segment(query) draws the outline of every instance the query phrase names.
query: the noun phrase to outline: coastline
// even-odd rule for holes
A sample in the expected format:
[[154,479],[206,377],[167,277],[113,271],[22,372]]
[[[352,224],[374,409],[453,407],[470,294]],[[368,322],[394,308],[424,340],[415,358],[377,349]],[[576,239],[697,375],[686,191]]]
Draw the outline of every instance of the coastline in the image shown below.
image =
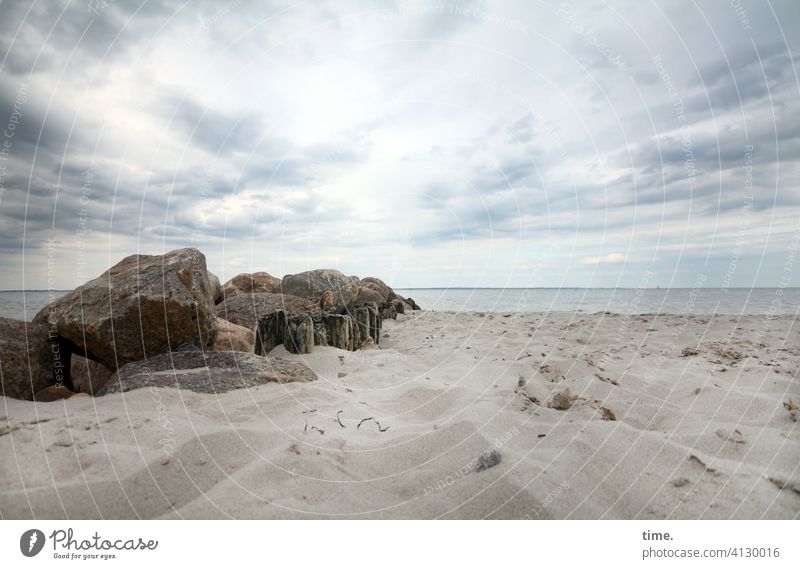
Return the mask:
[[[3,456],[0,509],[4,518],[436,518],[793,519],[800,513],[800,433],[784,402],[799,402],[800,337],[791,316],[711,316],[447,312],[422,311],[385,321],[381,349],[350,352],[319,346],[311,354],[293,355],[278,346],[272,354],[304,361],[320,378],[312,383],[269,384],[212,395],[163,388],[42,403],[2,398],[3,432],[0,443]],[[477,472],[476,460],[493,449],[502,457],[498,464]]]

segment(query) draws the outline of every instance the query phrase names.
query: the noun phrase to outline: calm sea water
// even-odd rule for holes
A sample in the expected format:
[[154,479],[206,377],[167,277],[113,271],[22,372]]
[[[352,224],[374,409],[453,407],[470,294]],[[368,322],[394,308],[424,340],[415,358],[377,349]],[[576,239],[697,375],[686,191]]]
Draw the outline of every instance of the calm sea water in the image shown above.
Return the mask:
[[[781,314],[797,315],[800,311],[800,288],[772,289],[765,288],[749,289],[579,289],[564,288],[557,289],[397,289],[398,294],[413,298],[423,309],[457,311],[538,312],[607,312],[629,314],[654,313],[687,314]],[[0,316],[30,320],[51,299],[63,295],[67,291],[0,291]]]
[[423,309],[459,311],[538,312],[579,312],[592,313],[605,311],[626,314],[658,313],[681,314],[784,314],[796,315],[800,309],[800,288],[770,289],[765,288],[743,289],[718,289],[714,288],[692,289],[586,289],[564,288],[556,289],[538,288],[534,289],[415,289],[397,290],[398,294],[413,298]]

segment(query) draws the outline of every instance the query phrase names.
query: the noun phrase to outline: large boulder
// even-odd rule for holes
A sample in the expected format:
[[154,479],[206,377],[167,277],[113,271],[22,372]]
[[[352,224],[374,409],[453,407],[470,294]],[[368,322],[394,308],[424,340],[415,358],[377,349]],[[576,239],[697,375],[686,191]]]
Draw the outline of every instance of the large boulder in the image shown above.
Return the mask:
[[279,293],[281,288],[281,279],[272,276],[265,272],[257,272],[253,273],[245,273],[237,275],[224,284],[222,291],[222,300],[230,299],[242,294],[257,293]]
[[145,361],[131,363],[118,370],[101,391],[100,395],[130,391],[135,389],[157,387],[173,387],[203,393],[223,393],[233,389],[246,388],[272,382],[282,383],[299,381],[304,382],[317,380],[316,374],[301,361],[287,357],[273,357],[267,358],[246,352],[207,352],[191,351],[170,353],[152,357]]
[[78,355],[73,355],[71,363],[71,379],[73,390],[81,393],[96,394],[108,381],[115,372],[100,363]]
[[219,279],[216,275],[209,271],[208,276],[211,297],[213,302],[216,304],[222,301],[222,287]]
[[253,352],[255,340],[255,334],[253,330],[230,322],[221,318],[217,318],[217,332],[215,344],[212,346],[211,351]]
[[308,299],[290,295],[267,293],[255,293],[253,294],[244,294],[228,299],[216,306],[216,313],[218,317],[254,331],[262,317],[278,310],[282,310],[291,317],[298,316],[305,313],[309,313],[313,316],[320,312],[317,304]]
[[362,288],[362,292],[365,296],[364,302],[370,302],[375,300],[367,300],[364,290],[372,291],[378,295],[380,299],[377,303],[382,304],[387,303],[395,297],[394,291],[383,281],[375,277],[365,277],[359,282]]
[[70,383],[69,374],[71,355],[67,345],[56,335],[44,325],[0,317],[0,395],[18,399],[33,400],[35,394],[51,386],[64,386]]
[[367,286],[361,286],[356,300],[356,304],[374,303],[380,306],[387,304],[386,296],[379,291]]
[[196,249],[185,248],[162,255],[133,255],[125,258],[102,275],[52,302],[36,315],[34,322],[50,325],[60,335],[74,344],[78,351],[112,369],[159,354],[168,352],[183,344],[209,347],[213,345],[215,332],[214,309],[204,255]]
[[330,312],[338,312],[353,304],[357,299],[361,287],[358,277],[345,275],[338,270],[326,269],[318,269],[284,277],[281,283],[281,293],[302,297],[318,303],[324,293],[330,292]]

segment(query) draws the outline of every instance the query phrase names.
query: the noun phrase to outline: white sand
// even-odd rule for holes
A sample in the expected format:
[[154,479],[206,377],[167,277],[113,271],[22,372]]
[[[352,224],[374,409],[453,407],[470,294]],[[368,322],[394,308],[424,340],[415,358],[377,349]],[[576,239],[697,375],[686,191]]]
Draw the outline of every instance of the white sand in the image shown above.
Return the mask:
[[[385,322],[383,349],[349,353],[324,347],[305,357],[321,378],[314,384],[267,385],[215,396],[165,389],[37,404],[0,398],[0,514],[4,518],[285,518],[308,517],[425,518],[797,518],[800,514],[800,429],[782,403],[790,398],[800,403],[800,340],[793,318],[584,315],[487,315],[421,312]],[[478,456],[494,446],[499,447],[503,462],[479,473],[469,470]],[[568,411],[547,408],[552,395],[568,387],[578,398]],[[600,406],[611,410],[618,420],[602,420]],[[685,347],[698,348],[697,356],[679,357]],[[385,431],[369,420],[357,429],[359,420],[373,416]],[[517,394],[520,377],[528,384]]]

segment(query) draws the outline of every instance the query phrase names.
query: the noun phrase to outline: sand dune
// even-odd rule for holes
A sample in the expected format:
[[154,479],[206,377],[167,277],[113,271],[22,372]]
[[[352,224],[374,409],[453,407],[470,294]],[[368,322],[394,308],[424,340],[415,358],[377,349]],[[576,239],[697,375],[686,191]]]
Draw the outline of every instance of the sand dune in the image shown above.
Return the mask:
[[[421,312],[385,322],[382,349],[349,352],[323,347],[306,356],[281,355],[305,360],[321,378],[315,383],[270,384],[213,396],[165,388],[45,403],[0,399],[0,514],[4,518],[647,518],[795,518],[800,516],[800,431],[783,402],[800,400],[800,339],[792,317],[569,315]],[[500,451],[501,463],[476,472],[476,458],[493,448]]]

